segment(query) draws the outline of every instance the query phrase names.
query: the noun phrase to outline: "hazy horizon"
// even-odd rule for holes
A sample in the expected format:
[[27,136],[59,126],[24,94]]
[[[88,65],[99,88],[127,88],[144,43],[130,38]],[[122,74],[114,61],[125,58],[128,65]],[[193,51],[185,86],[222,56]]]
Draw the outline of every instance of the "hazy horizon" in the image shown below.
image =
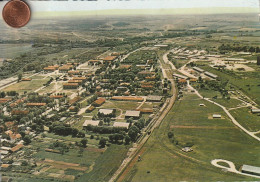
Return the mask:
[[[175,0],[142,0],[120,1],[109,1],[105,0],[91,1],[74,1],[70,0],[68,1],[27,1],[32,10],[33,14],[39,16],[59,16],[88,15],[117,15],[148,14],[162,15],[181,14],[209,14],[232,13],[259,13],[259,0],[210,0],[212,1],[204,0],[181,0],[183,1]],[[1,10],[6,3],[6,1],[1,1],[0,5]]]

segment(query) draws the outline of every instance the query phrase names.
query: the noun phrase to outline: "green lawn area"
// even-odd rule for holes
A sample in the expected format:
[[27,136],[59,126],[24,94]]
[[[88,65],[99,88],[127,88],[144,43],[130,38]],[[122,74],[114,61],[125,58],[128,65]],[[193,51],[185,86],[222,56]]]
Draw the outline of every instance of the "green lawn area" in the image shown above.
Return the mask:
[[111,145],[108,149],[95,160],[95,164],[92,171],[90,173],[86,173],[78,180],[77,181],[87,182],[102,181],[108,181],[121,164],[124,158],[125,158],[129,148],[129,146],[121,145]]
[[237,107],[241,104],[243,103],[241,101],[236,99],[232,99],[232,98],[228,100],[228,99],[219,98],[217,99],[211,99],[218,103],[224,106],[224,107],[231,108]]
[[62,161],[72,163],[76,163],[80,164],[84,166],[90,166],[100,154],[99,152],[86,151],[86,149],[83,153],[83,156],[79,156],[78,153],[79,150],[77,149],[70,149],[69,152],[66,153],[62,155],[62,154],[53,153],[51,152],[47,152],[43,150],[39,151],[35,156],[37,158],[42,158],[54,160],[58,161]]
[[[203,69],[217,75],[222,79],[224,79],[230,81],[228,82],[240,89],[246,94],[253,99],[256,103],[260,105],[260,72],[258,71],[252,72],[234,73],[235,75],[232,74],[232,72],[223,71],[219,71],[216,69],[212,68],[208,66],[199,66]],[[239,75],[240,77],[240,78],[238,77]],[[250,88],[249,86],[250,84]]]
[[[198,100],[195,95],[186,97],[185,94],[183,99],[176,102],[174,106],[158,129],[156,129],[144,147],[144,154],[142,154],[142,161],[136,163],[130,172],[126,176],[124,181],[131,181],[135,182],[144,181],[164,181],[237,181],[256,180],[256,179],[239,175],[224,172],[210,164],[211,160],[216,159],[224,159],[232,161],[236,165],[237,169],[243,164],[259,166],[260,160],[259,153],[260,147],[258,142],[250,137],[233,125],[233,124],[223,112],[222,109],[206,101]],[[194,143],[193,152],[185,153],[180,151],[181,147],[186,146],[186,143]],[[223,115],[225,119],[209,119],[208,115],[213,113],[218,113]],[[168,138],[167,133],[172,130],[174,134],[174,142],[178,141],[178,145],[172,143]],[[207,107],[199,107],[198,103],[204,103]]]
[[42,93],[49,93],[54,89],[55,85],[55,83],[51,83],[50,85],[44,88],[37,92]]
[[154,107],[159,107],[160,103],[158,102],[159,103],[155,102],[151,103],[153,102],[146,102],[142,105],[141,109],[148,108],[152,109]]
[[2,90],[6,92],[9,91],[15,91],[19,93],[24,93],[24,91],[31,92],[32,92],[41,87],[49,80],[47,79],[44,79],[40,80],[24,81],[17,83],[16,83]]
[[36,76],[32,76],[31,79],[42,79],[46,76],[34,75]]
[[203,97],[207,98],[211,98],[215,96],[218,96],[216,97],[221,98],[222,97],[220,93],[220,92],[212,90],[200,89],[199,88],[199,92]]
[[181,67],[187,63],[188,61],[189,63],[189,60],[183,59],[176,59],[178,60],[174,59],[170,61],[175,65],[175,66],[177,69]]
[[250,110],[247,108],[238,108],[240,109],[232,110],[230,112],[237,121],[243,126],[250,131],[251,131],[255,132],[260,130],[260,116],[257,116],[257,114],[252,114]]

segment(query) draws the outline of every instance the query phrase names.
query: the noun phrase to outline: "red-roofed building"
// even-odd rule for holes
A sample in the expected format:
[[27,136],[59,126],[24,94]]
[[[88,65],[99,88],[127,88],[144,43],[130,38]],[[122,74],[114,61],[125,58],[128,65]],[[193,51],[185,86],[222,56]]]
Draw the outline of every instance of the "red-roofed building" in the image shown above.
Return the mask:
[[6,103],[12,99],[10,98],[0,98],[0,105],[2,103]]
[[105,103],[105,99],[104,98],[100,98],[98,99],[92,103],[93,106],[98,107]]
[[110,99],[114,100],[123,101],[133,101],[142,102],[144,99],[142,97],[132,96],[114,96]]
[[80,81],[84,82],[88,79],[85,77],[74,77],[71,79],[76,80],[82,80]]
[[63,95],[51,95],[50,98],[57,99],[63,98],[65,96]]
[[105,63],[111,63],[111,62],[116,60],[117,58],[117,56],[108,56],[104,58],[103,61]]
[[63,89],[77,89],[79,85],[78,83],[64,83],[63,85]]
[[19,144],[14,147],[10,149],[12,150],[9,150],[13,153],[18,151],[23,148],[24,145],[23,144]]
[[100,62],[100,60],[88,60],[88,64],[91,65],[99,64]]
[[120,64],[119,69],[127,69],[127,70],[131,68],[131,65],[121,65]]
[[15,109],[17,110],[12,110],[11,113],[11,115],[27,115],[29,112],[29,110],[21,110]]
[[21,81],[31,81],[33,79],[29,78],[22,78]]
[[66,73],[73,68],[73,65],[64,65],[59,68],[59,72],[64,73]]
[[73,75],[80,75],[81,73],[81,72],[76,70],[75,70],[68,71],[68,74]]
[[27,103],[26,106],[29,107],[39,107],[46,106],[46,103]]
[[180,79],[179,78],[178,83],[183,84],[187,84],[187,80],[185,79]]
[[82,98],[78,96],[76,97],[72,98],[74,99],[69,100],[69,104],[71,105],[81,100]]
[[82,80],[69,80],[68,83],[76,83],[80,85],[82,84]]

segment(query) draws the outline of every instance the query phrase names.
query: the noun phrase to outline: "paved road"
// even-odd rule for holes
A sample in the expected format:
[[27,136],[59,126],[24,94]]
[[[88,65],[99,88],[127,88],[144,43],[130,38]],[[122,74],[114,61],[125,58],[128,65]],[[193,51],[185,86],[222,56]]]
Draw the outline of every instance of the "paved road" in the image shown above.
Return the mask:
[[170,64],[172,70],[176,70],[176,68],[171,61],[168,60],[168,54],[174,50],[171,50],[169,51],[163,55],[163,59],[166,64]]
[[[228,171],[228,172],[232,172],[238,174],[252,177],[259,178],[260,178],[260,176],[253,175],[245,173],[243,173],[237,170],[233,162],[227,160],[221,159],[215,159],[211,161],[211,164],[219,168],[221,168]],[[230,166],[228,167],[217,164],[220,162],[226,163]]]
[[223,106],[218,103],[213,101],[208,98],[203,98],[196,89],[192,87],[189,83],[189,80],[188,82],[188,86],[189,88],[194,90],[197,95],[201,98],[208,101],[209,102],[210,102],[222,108],[229,117],[234,124],[246,133],[257,140],[260,141],[260,138],[256,136],[254,132],[251,132],[246,129],[237,122],[237,121],[230,113],[226,108],[226,107]]
[[[172,88],[172,97],[167,99],[161,110],[159,110],[163,112],[157,114],[155,117],[155,119],[152,121],[150,123],[147,127],[147,131],[148,130],[152,133],[155,128],[159,127],[161,123],[165,117],[171,109],[176,99],[176,95],[175,82],[174,83],[173,79],[169,78],[167,74],[164,74],[164,78],[166,78],[169,80],[170,80]],[[133,147],[132,150],[129,155],[122,163],[118,170],[117,170],[109,181],[109,182],[113,182],[117,180],[133,159],[139,152],[147,141],[151,135],[145,134],[142,138],[137,141],[137,145],[134,149]],[[160,60],[159,62],[160,64],[162,69],[169,69],[169,67],[165,68],[164,67]],[[159,118],[157,119],[156,120],[156,116]],[[169,62],[170,64],[172,63],[170,62]]]
[[191,60],[184,65],[180,68],[179,67],[178,71],[190,78],[197,78],[197,77],[191,74],[185,70],[186,66],[190,63],[195,61],[197,61],[193,59]]
[[121,62],[126,59],[129,55],[142,49],[144,47],[140,47],[142,48],[139,48],[131,52],[130,52],[126,55],[121,58],[120,61]]

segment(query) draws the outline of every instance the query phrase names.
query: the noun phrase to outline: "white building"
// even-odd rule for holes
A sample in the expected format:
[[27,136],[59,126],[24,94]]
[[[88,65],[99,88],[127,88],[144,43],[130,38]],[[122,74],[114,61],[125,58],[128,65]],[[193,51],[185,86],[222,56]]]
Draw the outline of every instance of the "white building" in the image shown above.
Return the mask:
[[83,123],[83,127],[85,127],[89,125],[94,126],[98,126],[100,122],[101,121],[91,120],[85,120],[84,125]]
[[130,124],[131,123],[119,122],[114,122],[113,127],[126,128],[128,129]]
[[221,115],[219,114],[213,114],[213,118],[221,118]]

